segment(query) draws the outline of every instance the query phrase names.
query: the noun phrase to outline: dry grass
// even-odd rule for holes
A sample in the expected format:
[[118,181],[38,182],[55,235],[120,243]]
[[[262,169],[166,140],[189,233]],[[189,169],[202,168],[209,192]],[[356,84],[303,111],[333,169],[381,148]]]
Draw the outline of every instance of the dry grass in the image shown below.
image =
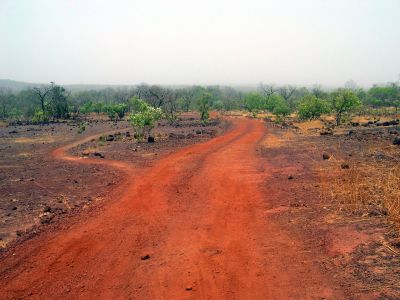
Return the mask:
[[355,164],[351,165],[349,169],[342,169],[342,161],[331,158],[333,167],[329,170],[325,170],[325,174],[329,173],[329,176],[322,177],[321,184],[324,198],[337,204],[340,210],[345,211],[358,213],[364,216],[373,215],[388,215],[390,220],[400,229],[400,161],[398,158],[398,153],[385,153],[394,159],[382,161],[372,159],[364,162],[359,162]]
[[302,122],[294,123],[295,126],[299,128],[300,132],[303,134],[317,134],[319,130],[323,129],[325,128],[325,124],[320,120],[309,120],[311,121],[306,121]]
[[295,138],[295,134],[291,131],[285,131],[278,137],[277,135],[270,133],[265,137],[261,143],[261,145],[265,148],[278,148],[286,144]]
[[13,138],[12,140],[16,143],[23,143],[21,144],[28,143],[51,143],[55,142],[55,138],[50,136],[40,136],[36,137],[23,137]]

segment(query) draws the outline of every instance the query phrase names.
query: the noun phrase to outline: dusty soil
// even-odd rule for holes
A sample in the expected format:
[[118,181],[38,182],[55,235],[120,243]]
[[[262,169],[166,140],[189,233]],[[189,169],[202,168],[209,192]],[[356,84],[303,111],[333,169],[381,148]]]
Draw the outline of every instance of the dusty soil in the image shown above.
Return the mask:
[[[92,155],[96,150],[106,159],[117,159],[132,163],[138,168],[151,165],[155,159],[187,145],[210,139],[225,130],[226,124],[218,121],[212,121],[207,124],[201,124],[195,114],[187,114],[182,116],[180,121],[173,125],[161,121],[154,131],[156,143],[139,143],[133,137],[134,133],[130,125],[126,121],[112,122],[99,118],[86,120],[86,129],[82,134],[78,134],[79,122],[57,123],[46,125],[10,126],[0,128],[0,196],[0,249],[5,247],[17,238],[22,239],[43,230],[42,226],[55,221],[80,209],[86,209],[88,205],[99,202],[107,201],[109,192],[121,182],[121,175],[119,171],[102,164],[67,164],[63,161],[55,159],[51,154],[53,150],[61,145],[84,139],[89,137],[88,141],[70,150],[74,155],[81,156],[85,150],[89,152],[88,157],[101,158]],[[112,133],[124,133],[116,136],[113,141],[98,140],[100,135],[106,137]]]
[[[351,203],[351,199],[336,199],[335,195],[342,192],[333,189],[350,189],[354,187],[344,182],[351,177],[349,172],[354,173],[366,168],[369,179],[352,184],[361,184],[360,189],[375,189],[377,194],[382,193],[377,184],[386,172],[400,166],[400,147],[393,144],[394,138],[400,134],[400,128],[396,126],[364,128],[360,127],[344,126],[333,135],[319,135],[317,130],[310,128],[311,134],[298,134],[298,130],[278,128],[270,123],[270,134],[266,139],[267,149],[263,150],[265,155],[270,158],[277,173],[274,179],[276,183],[271,185],[271,193],[276,194],[276,205],[281,205],[275,220],[304,239],[310,251],[316,248],[321,250],[320,255],[313,258],[327,270],[335,272],[335,278],[339,280],[348,297],[360,299],[398,299],[400,295],[400,268],[399,259],[400,253],[399,224],[383,207],[381,201],[374,203]],[[273,188],[290,177],[285,188]],[[329,159],[324,159],[323,154],[328,154]],[[400,190],[397,182],[397,198]]]
[[[109,145],[99,145],[99,135],[87,136],[83,141],[73,142],[52,152],[51,160],[66,166],[85,169],[93,167],[115,171],[112,180],[119,179],[105,195],[107,200],[71,216],[68,221],[51,224],[41,233],[22,243],[15,244],[2,254],[0,270],[0,293],[4,299],[19,298],[47,298],[160,299],[226,299],[399,299],[398,256],[384,247],[391,225],[381,216],[358,219],[337,210],[338,205],[325,197],[322,183],[333,160],[322,160],[322,153],[338,142],[337,137],[301,136],[292,131],[276,128],[261,121],[232,117],[233,128],[221,136],[162,155],[141,155],[153,161],[135,164],[130,154],[140,157],[143,150],[136,146],[124,144],[122,134]],[[383,276],[371,276],[370,270],[379,270]],[[94,152],[101,152],[105,157],[94,156]],[[386,265],[379,267],[384,259]]]

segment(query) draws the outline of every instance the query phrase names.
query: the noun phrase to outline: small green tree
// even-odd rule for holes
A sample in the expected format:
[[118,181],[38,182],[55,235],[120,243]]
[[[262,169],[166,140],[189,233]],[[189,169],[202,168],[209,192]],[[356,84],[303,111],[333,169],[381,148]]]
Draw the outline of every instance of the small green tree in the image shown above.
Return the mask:
[[212,96],[210,93],[206,92],[203,92],[199,97],[197,101],[197,107],[201,115],[201,120],[204,121],[209,119],[209,114],[210,104],[212,100]]
[[108,105],[105,105],[103,109],[105,113],[106,113],[110,120],[120,120],[124,118],[125,114],[128,110],[128,106],[125,104],[112,104]]
[[284,98],[281,96],[277,94],[271,94],[273,95],[268,96],[265,101],[265,107],[268,111],[273,113],[276,106],[283,106],[283,104],[285,104]]
[[93,112],[96,112],[98,114],[104,111],[104,103],[100,102],[96,102],[98,103],[94,103],[92,107]]
[[92,112],[93,110],[93,105],[92,101],[88,101],[85,103],[81,106],[80,105],[79,112],[83,114],[88,114]]
[[224,109],[224,104],[222,100],[218,100],[213,103],[213,108],[220,112],[222,112]]
[[300,101],[300,102],[298,106],[298,115],[300,120],[308,120],[312,119],[319,118],[322,114],[329,113],[329,107],[328,102],[324,100],[319,98],[312,94],[311,94],[304,96]]
[[290,111],[289,106],[284,101],[280,101],[276,103],[275,104],[275,105],[272,112],[275,115],[280,118],[282,118],[288,115],[289,115]]
[[138,103],[139,107],[137,112],[130,115],[129,119],[131,124],[134,128],[136,133],[136,137],[142,141],[146,135],[150,137],[151,130],[155,127],[155,122],[162,118],[162,112],[161,108],[155,108],[146,103],[145,101],[138,99]]
[[263,97],[260,94],[256,93],[250,93],[246,95],[244,99],[244,105],[247,110],[255,117],[257,112],[262,109],[263,109],[264,103]]
[[128,110],[128,106],[125,104],[123,104],[119,103],[121,104],[116,104],[114,105],[114,109],[119,119],[122,120],[124,118],[125,114]]
[[42,124],[49,123],[49,118],[47,114],[41,110],[37,110],[32,118],[32,123],[37,124]]
[[129,99],[128,104],[128,110],[133,113],[139,112],[141,108],[141,101],[143,101],[136,96],[133,96]]
[[116,117],[117,119],[116,113],[114,109],[114,105],[106,105],[104,106],[103,107],[103,112],[105,112],[106,113],[108,117],[111,121],[116,120]]
[[340,125],[342,120],[343,114],[351,111],[360,105],[361,105],[361,103],[358,97],[354,92],[354,91],[346,89],[340,89],[332,93],[331,98],[331,105],[332,109],[335,114],[336,122],[337,125]]
[[53,81],[51,84],[51,90],[49,96],[49,102],[45,104],[47,111],[52,117],[56,119],[63,118],[68,118],[69,116],[69,111],[68,94],[65,88],[61,86],[56,85]]

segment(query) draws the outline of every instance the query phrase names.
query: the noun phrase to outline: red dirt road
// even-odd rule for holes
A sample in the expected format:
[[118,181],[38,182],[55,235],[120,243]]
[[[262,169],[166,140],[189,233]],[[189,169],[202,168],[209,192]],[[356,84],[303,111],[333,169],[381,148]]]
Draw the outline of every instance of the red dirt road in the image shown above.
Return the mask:
[[[82,217],[67,228],[47,232],[17,246],[0,261],[0,298],[69,299],[247,299],[343,299],[340,289],[331,282],[331,278],[311,262],[310,254],[302,250],[302,243],[273,222],[268,216],[268,195],[264,194],[260,186],[268,176],[268,167],[264,166],[256,151],[258,142],[268,133],[262,122],[236,119],[232,131],[206,142],[182,149],[157,162],[155,166],[140,172],[121,162],[102,160],[101,164],[109,164],[126,173],[126,180],[112,194],[114,199],[87,218]],[[99,160],[79,159],[69,157],[64,154],[71,145],[53,152],[57,158],[86,163],[99,163]],[[148,254],[149,259],[141,259]]]

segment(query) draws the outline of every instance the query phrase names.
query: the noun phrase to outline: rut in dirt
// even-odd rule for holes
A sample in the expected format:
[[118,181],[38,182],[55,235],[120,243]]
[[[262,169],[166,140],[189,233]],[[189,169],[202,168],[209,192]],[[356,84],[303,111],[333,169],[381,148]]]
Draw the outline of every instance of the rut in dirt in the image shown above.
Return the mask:
[[[86,218],[83,214],[80,220],[65,229],[40,235],[16,247],[2,259],[0,269],[0,298],[8,299],[21,297],[41,299],[89,299],[93,298],[112,299],[182,299],[190,298],[205,299],[311,299],[323,297],[339,299],[343,296],[338,288],[331,283],[329,276],[312,263],[302,250],[302,242],[292,238],[289,233],[276,225],[267,217],[268,196],[262,190],[262,186],[269,179],[268,166],[257,154],[257,145],[267,132],[262,122],[235,118],[233,129],[227,133],[204,143],[182,149],[162,159],[155,166],[138,175],[125,163],[105,160],[101,162],[118,168],[126,174],[126,180],[113,194],[114,198],[100,211]],[[64,155],[71,145],[55,151],[56,158],[67,159],[66,163],[97,163],[90,160],[77,160]]]

